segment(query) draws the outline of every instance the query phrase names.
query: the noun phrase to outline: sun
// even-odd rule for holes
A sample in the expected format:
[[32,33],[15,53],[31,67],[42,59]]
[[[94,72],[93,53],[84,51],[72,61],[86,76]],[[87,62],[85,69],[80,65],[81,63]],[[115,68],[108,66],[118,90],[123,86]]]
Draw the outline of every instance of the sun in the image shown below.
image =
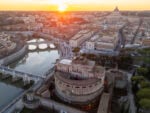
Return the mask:
[[56,9],[60,12],[65,12],[66,11],[68,7],[68,3],[66,2],[69,0],[49,0],[49,2],[57,6],[58,8]]
[[58,4],[58,11],[63,12],[67,10],[67,5],[65,4]]

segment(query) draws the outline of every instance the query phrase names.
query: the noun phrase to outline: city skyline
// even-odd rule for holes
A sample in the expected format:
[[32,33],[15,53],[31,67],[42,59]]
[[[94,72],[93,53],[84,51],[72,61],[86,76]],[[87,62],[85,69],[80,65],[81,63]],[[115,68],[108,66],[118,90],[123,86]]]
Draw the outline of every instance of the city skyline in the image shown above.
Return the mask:
[[150,113],[150,56],[150,6],[149,8],[150,0],[77,0],[0,0],[0,113]]
[[113,10],[115,6],[118,6],[120,10],[150,10],[150,1],[148,0],[128,0],[99,0],[101,1],[93,0],[75,0],[77,1],[69,0],[20,0],[3,0],[1,1],[0,2],[0,10],[25,10],[46,11],[56,11],[60,9],[66,10],[69,11],[98,11],[109,10],[107,11]]

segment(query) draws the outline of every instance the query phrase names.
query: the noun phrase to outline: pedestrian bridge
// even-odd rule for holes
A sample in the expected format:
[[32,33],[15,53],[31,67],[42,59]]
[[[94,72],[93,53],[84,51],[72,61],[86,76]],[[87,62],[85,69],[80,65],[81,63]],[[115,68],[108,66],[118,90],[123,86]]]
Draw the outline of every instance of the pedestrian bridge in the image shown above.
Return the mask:
[[23,78],[23,81],[26,82],[30,82],[31,80],[36,82],[40,80],[42,80],[46,78],[46,76],[39,76],[27,73],[18,71],[16,70],[15,70],[8,68],[10,67],[0,66],[0,72],[3,74],[7,75],[7,74],[13,77],[14,78],[19,78],[17,77]]

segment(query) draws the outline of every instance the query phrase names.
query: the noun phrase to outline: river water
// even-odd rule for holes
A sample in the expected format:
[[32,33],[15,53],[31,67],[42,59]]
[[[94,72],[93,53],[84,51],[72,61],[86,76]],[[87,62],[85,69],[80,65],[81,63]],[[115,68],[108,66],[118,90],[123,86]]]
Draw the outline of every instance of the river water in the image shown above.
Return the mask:
[[14,87],[15,86],[10,85],[0,82],[0,110],[11,101],[16,97],[20,95],[19,94],[23,91],[23,89]]
[[[41,76],[51,68],[53,67],[56,61],[59,57],[58,50],[50,49],[45,49],[46,45],[42,44],[38,46],[40,47],[38,48],[42,48],[40,49],[42,50],[30,51],[21,59],[17,61],[12,64],[9,65],[9,67],[22,72],[30,73],[36,76]],[[1,109],[7,104],[19,95],[23,90],[24,89],[17,88],[14,86],[10,85],[0,82],[0,109]],[[34,45],[31,45],[30,47],[29,45],[29,49],[35,49]],[[36,40],[34,39],[30,41],[28,42],[33,42]],[[43,41],[43,39],[41,39],[37,41]],[[53,43],[52,45],[51,43],[51,47],[54,47]]]
[[16,70],[28,73],[30,73],[37,76],[41,76],[47,71],[54,66],[54,64],[56,60],[57,59],[59,58],[58,51],[56,50],[51,50],[49,51],[30,52],[25,55],[25,57],[18,61],[10,65],[10,68],[12,68]]

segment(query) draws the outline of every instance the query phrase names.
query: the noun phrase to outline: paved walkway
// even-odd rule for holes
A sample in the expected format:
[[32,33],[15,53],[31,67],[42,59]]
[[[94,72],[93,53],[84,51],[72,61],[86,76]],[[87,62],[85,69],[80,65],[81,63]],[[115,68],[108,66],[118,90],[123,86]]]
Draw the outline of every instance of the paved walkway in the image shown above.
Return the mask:
[[36,99],[37,97],[40,101],[41,105],[46,107],[53,108],[59,111],[61,111],[61,113],[87,113],[85,112],[72,107],[68,106],[65,105],[54,101],[50,99],[40,98],[42,97],[36,96]]
[[136,109],[137,109],[135,105],[134,98],[134,96],[132,92],[132,87],[131,80],[132,74],[130,73],[127,74],[128,78],[128,97],[130,104],[130,113],[136,113]]

